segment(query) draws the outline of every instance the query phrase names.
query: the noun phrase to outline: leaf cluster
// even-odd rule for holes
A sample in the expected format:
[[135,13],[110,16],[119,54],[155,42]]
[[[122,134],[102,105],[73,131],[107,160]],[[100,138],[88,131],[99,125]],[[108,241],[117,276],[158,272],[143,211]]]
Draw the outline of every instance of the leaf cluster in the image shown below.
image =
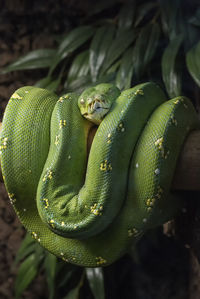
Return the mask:
[[90,298],[101,299],[105,299],[104,286],[104,277],[102,268],[83,268],[69,264],[58,259],[52,254],[48,252],[44,249],[27,233],[17,254],[15,262],[16,264],[20,263],[17,277],[15,283],[15,298],[20,299],[23,293],[40,272],[45,274],[46,281],[48,288],[48,298],[51,299],[57,298],[64,299],[77,299],[82,292],[83,285],[87,285],[87,293],[92,293]]
[[102,2],[90,10],[89,16],[85,19],[85,23],[69,32],[62,38],[57,37],[57,49],[41,49],[30,52],[16,61],[4,68],[3,72],[43,68],[47,69],[47,75],[35,84],[37,86],[61,93],[75,91],[79,93],[87,87],[103,82],[110,82],[116,84],[121,90],[126,89],[144,80],[153,80],[164,86],[170,98],[187,92],[184,88],[186,82],[192,78],[196,84],[200,87],[200,8],[193,13],[184,10],[184,1],[178,0],[171,0],[145,1],[140,4],[131,0],[120,6],[118,4],[116,14],[103,18],[101,12],[109,11],[116,6],[115,1],[102,1]]

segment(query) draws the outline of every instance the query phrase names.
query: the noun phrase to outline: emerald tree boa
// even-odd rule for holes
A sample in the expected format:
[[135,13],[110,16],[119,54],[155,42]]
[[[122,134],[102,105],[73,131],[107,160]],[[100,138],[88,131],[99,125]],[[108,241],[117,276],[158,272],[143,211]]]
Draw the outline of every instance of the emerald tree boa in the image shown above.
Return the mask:
[[[11,97],[5,111],[0,140],[1,165],[5,184],[12,204],[22,223],[37,241],[49,251],[64,260],[78,265],[90,267],[105,266],[113,262],[126,252],[129,245],[137,241],[147,230],[162,224],[171,218],[181,206],[181,198],[169,192],[178,156],[188,133],[199,126],[196,113],[190,101],[184,97],[177,97],[168,101],[160,87],[151,82],[138,85],[122,92],[112,84],[101,84],[86,90],[79,96],[73,92],[60,97],[47,90],[29,86],[18,89]],[[89,133],[95,124],[99,126],[94,137],[89,155],[87,155],[87,142]]]

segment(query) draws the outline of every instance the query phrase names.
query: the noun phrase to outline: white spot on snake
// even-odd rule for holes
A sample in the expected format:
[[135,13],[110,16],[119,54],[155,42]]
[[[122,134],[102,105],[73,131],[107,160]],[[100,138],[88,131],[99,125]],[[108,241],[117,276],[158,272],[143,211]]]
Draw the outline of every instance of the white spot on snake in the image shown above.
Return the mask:
[[69,154],[68,157],[69,161],[71,158],[71,156]]
[[52,179],[52,171],[50,171],[48,177],[50,179]]
[[133,94],[138,95],[144,95],[144,93],[142,89],[140,89],[136,90],[137,91]]
[[53,172],[52,171],[48,169],[47,172],[43,178],[43,181],[46,181],[48,179],[52,179],[53,175],[52,177]]
[[62,96],[61,96],[58,101],[59,102],[61,102],[62,103],[64,99]]
[[60,129],[64,127],[65,125],[66,127],[66,120],[60,120],[59,123],[59,127]]
[[158,146],[159,150],[161,150],[163,146],[163,137],[159,138],[156,140],[154,144],[157,146]]
[[6,136],[5,138],[1,138],[2,140],[1,141],[2,145],[0,147],[0,152],[2,155],[2,150],[6,149],[7,147],[7,143],[8,139]]
[[138,231],[136,228],[131,228],[133,229],[128,229],[128,236],[130,237],[134,235],[137,235]]
[[8,193],[8,196],[12,205],[13,204],[17,201],[16,200],[14,193]]
[[38,236],[36,232],[32,231],[34,232],[31,232],[32,237],[36,240],[38,240]]
[[110,144],[111,142],[111,133],[109,133],[107,137],[108,137],[107,143]]
[[57,102],[61,102],[61,104],[64,100],[65,99],[69,99],[70,101],[71,97],[68,95],[64,95],[62,96],[61,96]]
[[118,128],[118,131],[124,132],[125,130],[123,122],[122,122],[120,123],[119,124],[117,130]]
[[49,206],[49,203],[47,198],[43,198],[42,201],[44,202],[45,208],[46,210]]
[[55,222],[52,218],[49,222],[49,223],[53,229],[55,226]]
[[107,160],[106,160],[100,164],[100,170],[103,171],[111,171],[112,170],[112,166],[110,162],[109,164]]
[[66,225],[65,224],[62,220],[61,225],[62,226]]
[[98,207],[97,203],[96,203],[90,207],[91,213],[92,213],[97,216],[99,215],[99,216],[103,215],[101,214],[103,213],[99,212],[103,210],[103,206],[102,205]]
[[142,219],[143,223],[146,223],[148,221],[146,220],[148,219],[144,218]]
[[155,174],[158,175],[160,174],[160,170],[158,168],[155,170]]
[[149,198],[148,200],[147,198],[146,204],[148,207],[152,207],[153,206],[155,202],[155,198]]
[[23,98],[15,92],[11,97],[11,99],[18,99],[22,100]]
[[107,262],[106,259],[102,258],[104,257],[98,256],[100,257],[96,257],[96,261],[97,265],[102,265],[106,263]]
[[26,90],[25,92],[26,94],[30,92]]
[[23,210],[25,213],[27,211],[25,207]]
[[62,256],[64,256],[64,253],[62,252],[59,254]]
[[60,135],[56,135],[55,143],[56,147],[59,143],[59,139]]
[[177,99],[174,103],[175,105],[179,103],[180,101],[180,99]]
[[136,163],[135,167],[138,168],[139,167],[139,163]]
[[171,118],[172,125],[173,123],[176,127],[178,123],[175,117],[173,115]]

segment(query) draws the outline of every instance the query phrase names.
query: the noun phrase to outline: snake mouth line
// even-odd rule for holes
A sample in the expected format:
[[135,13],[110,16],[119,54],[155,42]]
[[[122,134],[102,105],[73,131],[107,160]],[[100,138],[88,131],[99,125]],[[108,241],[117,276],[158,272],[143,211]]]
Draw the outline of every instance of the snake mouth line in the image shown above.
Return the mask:
[[102,107],[98,107],[96,108],[92,111],[90,113],[86,112],[82,115],[86,116],[91,115],[97,112],[97,114],[99,109],[99,111],[104,110],[109,110],[109,108]]

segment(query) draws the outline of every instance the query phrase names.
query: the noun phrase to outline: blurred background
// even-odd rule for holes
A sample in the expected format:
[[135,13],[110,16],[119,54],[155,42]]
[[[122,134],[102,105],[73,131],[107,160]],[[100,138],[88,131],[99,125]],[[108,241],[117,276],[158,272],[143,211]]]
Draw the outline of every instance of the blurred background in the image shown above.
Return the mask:
[[[179,95],[186,95],[192,100],[199,115],[200,111],[200,7],[198,0],[164,0],[150,1],[106,0],[98,1],[86,0],[44,1],[0,0],[0,122],[9,98],[17,88],[27,85],[34,85],[48,89],[61,95],[65,92],[74,91],[79,93],[87,87],[103,82],[112,82],[122,90],[146,81],[155,81],[164,89],[169,98]],[[126,256],[105,269],[85,269],[67,264],[57,259],[39,246],[27,235],[18,220],[8,199],[1,176],[0,187],[0,299],[9,298],[40,298],[49,299],[92,298],[98,299],[109,298],[161,299],[193,299],[200,298],[200,276],[199,259],[200,245],[199,192],[182,191],[182,196],[185,201],[185,207],[175,220],[145,235],[135,248],[130,248]]]

